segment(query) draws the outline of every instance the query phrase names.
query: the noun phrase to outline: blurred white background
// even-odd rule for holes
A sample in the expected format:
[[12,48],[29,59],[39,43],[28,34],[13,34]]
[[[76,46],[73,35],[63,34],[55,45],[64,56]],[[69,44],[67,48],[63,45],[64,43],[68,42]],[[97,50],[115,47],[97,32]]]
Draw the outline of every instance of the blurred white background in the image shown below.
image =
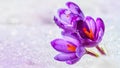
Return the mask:
[[[120,8],[120,4],[119,0],[0,0],[0,68],[120,68],[119,62],[120,64],[120,44],[119,46],[120,38],[120,15],[120,11],[119,6]],[[87,55],[83,56],[81,60],[77,63],[73,65],[68,65],[65,63],[56,61],[52,58],[59,53],[53,49],[50,44],[50,41],[54,39],[54,38],[61,37],[60,33],[60,29],[56,26],[53,20],[53,16],[54,16],[58,8],[65,7],[65,2],[70,1],[77,3],[83,11],[85,15],[89,15],[95,18],[97,17],[101,17],[104,21],[106,26],[106,31],[103,40],[100,44],[103,48],[104,47],[107,53],[107,56],[100,56],[100,58],[95,58]]]

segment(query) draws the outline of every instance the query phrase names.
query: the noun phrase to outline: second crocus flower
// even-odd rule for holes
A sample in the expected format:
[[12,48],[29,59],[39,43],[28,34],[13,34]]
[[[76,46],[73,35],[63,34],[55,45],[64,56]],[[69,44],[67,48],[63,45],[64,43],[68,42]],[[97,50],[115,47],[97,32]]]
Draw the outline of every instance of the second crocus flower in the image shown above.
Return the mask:
[[82,22],[78,23],[77,28],[78,31],[82,39],[82,42],[84,46],[89,47],[93,47],[98,45],[102,39],[102,38],[104,34],[105,28],[103,20],[101,18],[97,18],[96,21],[92,18],[92,17],[88,16],[84,18],[86,19]]

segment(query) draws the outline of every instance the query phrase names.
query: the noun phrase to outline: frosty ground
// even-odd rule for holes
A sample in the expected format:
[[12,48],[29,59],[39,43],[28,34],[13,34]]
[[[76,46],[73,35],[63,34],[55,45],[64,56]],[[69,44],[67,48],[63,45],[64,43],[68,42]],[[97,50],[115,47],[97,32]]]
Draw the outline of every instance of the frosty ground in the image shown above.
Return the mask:
[[71,0],[74,2],[78,4],[79,4],[85,15],[89,15],[95,17],[93,18],[100,17],[104,20],[106,27],[105,35],[104,36],[103,41],[99,44],[106,49],[107,55],[105,56],[100,56],[100,58],[95,58],[88,55],[83,56],[81,60],[77,63],[73,65],[68,65],[64,63],[56,61],[52,58],[59,53],[53,49],[50,44],[50,41],[54,39],[54,38],[61,37],[60,32],[61,31],[55,24],[53,20],[53,16],[54,16],[57,9],[61,7],[65,7],[64,5],[68,0],[19,0],[10,0],[12,1],[6,0],[0,0],[0,68],[89,68],[120,68],[120,65],[117,63],[120,63],[120,49],[119,51],[120,45],[119,46],[120,37],[120,29],[119,25],[120,17],[119,11],[120,4],[118,0]]

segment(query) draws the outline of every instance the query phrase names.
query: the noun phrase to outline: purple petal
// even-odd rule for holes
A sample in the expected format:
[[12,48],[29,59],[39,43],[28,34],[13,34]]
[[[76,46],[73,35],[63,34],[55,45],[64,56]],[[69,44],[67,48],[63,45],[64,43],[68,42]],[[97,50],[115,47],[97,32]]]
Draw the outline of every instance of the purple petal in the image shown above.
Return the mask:
[[96,34],[98,34],[96,40],[97,38],[97,40],[99,43],[102,39],[104,32],[102,29],[102,27],[99,32]]
[[91,29],[95,35],[96,28],[96,24],[93,18],[89,16],[88,15],[85,19],[85,21],[88,27],[88,29]]
[[105,29],[105,26],[103,20],[101,18],[97,18],[96,21],[97,30],[101,30],[99,29],[102,28],[104,33]]
[[56,49],[58,51],[66,53],[70,53],[73,52],[68,50],[68,46],[66,45],[70,44],[66,41],[62,39],[56,39],[52,41],[51,44],[55,50]]
[[65,25],[66,29],[65,31],[75,32],[77,28],[77,25],[78,21],[82,20],[82,18],[80,16],[74,15],[70,17],[72,18],[69,20],[69,24],[67,24]]
[[103,20],[101,18],[97,18],[96,21],[97,31],[96,33],[97,39],[100,35],[102,37],[104,35],[105,27]]
[[62,31],[61,33],[63,37],[66,36],[70,37],[76,40],[80,43],[81,43],[80,40],[81,40],[80,36],[76,33],[75,34],[76,30],[75,32],[67,31]]
[[79,21],[78,21],[77,25],[77,29],[81,37],[85,39],[87,38],[83,30],[83,28],[89,29],[86,23],[87,22],[85,22],[81,20]]
[[62,32],[62,34],[64,38],[66,41],[71,43],[75,45],[75,46],[79,46],[81,43],[79,39],[79,36],[77,34],[68,32]]
[[79,16],[75,15],[77,16],[73,16],[71,21],[74,29],[74,31],[76,31],[78,23],[80,22],[78,21],[83,21],[83,18]]
[[83,19],[84,17],[84,16],[82,12],[79,7],[79,6],[72,2],[67,2],[66,4],[67,6],[70,10],[72,12],[75,14],[79,14]]
[[69,53],[65,54],[61,53],[63,54],[59,54],[53,58],[59,61],[64,61],[71,60],[76,58],[78,57],[74,54],[76,53]]
[[59,9],[58,12],[59,18],[67,24],[70,24],[71,21],[73,16],[75,15],[73,14],[68,10],[66,9]]
[[[62,8],[58,10],[58,12],[59,18],[63,13],[64,15],[67,10],[68,12],[68,10],[64,8]],[[70,12],[69,11],[69,13],[70,13]]]
[[74,31],[74,27],[73,29],[74,24],[72,25],[64,23],[66,22],[61,22],[59,19],[54,16],[54,20],[55,22],[58,26],[59,27],[67,31]]
[[81,59],[79,58],[74,58],[76,59],[66,61],[67,64],[71,64],[70,65],[75,63],[79,61]]
[[76,49],[76,56],[78,57],[82,57],[86,52],[85,48],[82,46],[78,46]]
[[[65,9],[59,9],[58,12],[59,17],[61,21],[62,21],[62,25],[64,25],[64,29],[67,30],[71,31],[75,31],[77,23],[76,21],[81,20],[83,20],[82,17],[81,17],[78,15],[71,13],[69,10]],[[57,23],[61,23],[60,21]],[[61,25],[61,24],[60,24],[60,25]]]
[[57,20],[59,19],[54,16],[54,20],[57,25],[61,28],[66,29],[64,27],[64,23],[59,20]]

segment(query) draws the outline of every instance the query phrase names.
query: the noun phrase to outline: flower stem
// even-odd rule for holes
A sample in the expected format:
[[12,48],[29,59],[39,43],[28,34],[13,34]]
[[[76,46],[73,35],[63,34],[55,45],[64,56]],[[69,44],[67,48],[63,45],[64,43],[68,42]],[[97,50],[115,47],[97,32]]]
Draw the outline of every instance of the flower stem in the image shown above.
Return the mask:
[[96,53],[95,52],[86,50],[86,53],[90,55],[95,57],[99,57],[100,56]]
[[97,50],[103,55],[107,55],[106,54],[103,48],[98,46],[96,46]]

